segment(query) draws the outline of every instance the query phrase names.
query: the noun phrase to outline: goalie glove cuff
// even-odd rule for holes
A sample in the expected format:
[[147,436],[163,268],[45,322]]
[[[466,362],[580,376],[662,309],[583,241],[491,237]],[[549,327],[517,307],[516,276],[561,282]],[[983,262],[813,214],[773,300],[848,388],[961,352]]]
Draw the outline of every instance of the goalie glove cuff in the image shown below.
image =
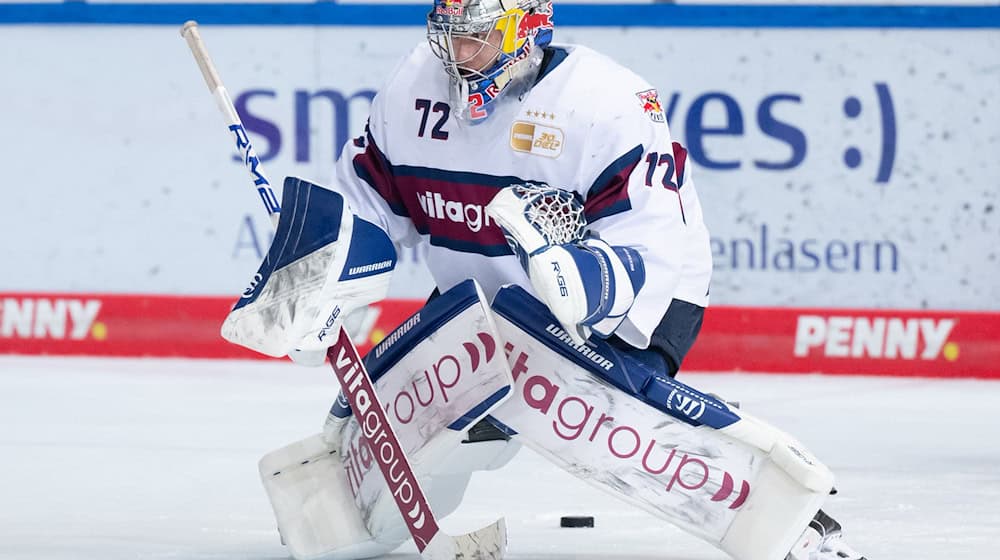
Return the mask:
[[646,277],[639,252],[626,247],[613,247],[598,239],[592,238],[583,242],[548,247],[530,258],[529,274],[533,287],[559,321],[579,339],[585,338],[590,329],[603,338],[609,337],[623,321]]
[[583,324],[589,327],[601,338],[607,338],[618,328],[631,308],[636,296],[645,283],[645,271],[642,259],[638,252],[632,248],[620,246],[611,246],[595,237],[583,241],[582,246],[593,253],[608,270],[607,280],[609,284],[608,297],[591,316],[584,319]]

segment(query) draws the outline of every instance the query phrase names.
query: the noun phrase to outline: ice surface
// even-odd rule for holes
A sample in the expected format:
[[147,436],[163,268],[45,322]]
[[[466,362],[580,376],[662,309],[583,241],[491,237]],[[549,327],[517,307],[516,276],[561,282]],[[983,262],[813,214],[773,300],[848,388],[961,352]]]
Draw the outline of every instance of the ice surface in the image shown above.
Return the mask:
[[[0,559],[285,559],[267,501],[257,478],[256,462],[263,453],[318,431],[338,386],[327,368],[308,369],[272,362],[0,357]],[[849,542],[873,560],[994,559],[1000,526],[1000,382],[856,377],[684,373],[682,379],[698,388],[742,401],[744,408],[796,435],[836,472],[840,492],[826,508],[845,525]],[[452,534],[475,529],[504,514],[510,528],[509,558],[524,560],[725,559],[725,554],[566,475],[525,450],[504,470],[476,475],[461,509],[441,524]],[[559,529],[560,515],[594,515],[595,529]],[[418,558],[412,545],[406,545],[391,558]]]

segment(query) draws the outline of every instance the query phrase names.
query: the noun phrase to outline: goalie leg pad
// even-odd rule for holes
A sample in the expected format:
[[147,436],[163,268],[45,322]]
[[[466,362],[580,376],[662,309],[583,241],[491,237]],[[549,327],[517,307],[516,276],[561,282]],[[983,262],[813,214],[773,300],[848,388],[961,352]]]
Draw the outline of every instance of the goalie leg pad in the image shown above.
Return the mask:
[[723,402],[652,370],[600,340],[586,346],[574,344],[559,332],[557,319],[544,313],[543,308],[520,287],[507,287],[498,292],[493,304],[515,378],[514,396],[490,415],[518,435],[519,440],[570,473],[723,549],[737,560],[772,560],[785,557],[834,486],[831,472],[789,435],[741,411],[733,411]]
[[[259,473],[275,514],[279,532],[292,557],[298,560],[350,560],[380,556],[392,551],[408,539],[409,534],[402,518],[389,499],[375,504],[369,511],[363,511],[356,506],[352,479],[356,466],[352,461],[328,446],[320,433],[266,454],[259,462]],[[418,478],[435,513],[442,517],[454,511],[460,503],[473,471],[498,468],[510,460],[519,448],[515,442],[491,441],[460,445],[442,459],[437,469]]]
[[[442,294],[397,328],[369,353],[365,363],[393,430],[438,518],[457,508],[473,471],[496,468],[509,461],[518,448],[518,442],[500,440],[465,443],[467,430],[511,394],[513,380],[492,315],[480,288],[471,279]],[[325,447],[320,462],[332,466],[321,470],[298,462],[309,458],[283,454],[285,468],[275,468],[272,460],[260,471],[286,541],[294,554],[351,552],[392,549],[410,536],[359,424],[344,399],[339,398],[332,407],[322,436],[316,436]],[[323,530],[324,525],[340,523],[330,512],[349,517],[348,531]],[[297,477],[287,473],[290,467],[303,474]],[[281,471],[282,476],[268,478],[268,472]],[[293,505],[301,504],[302,513]]]
[[[366,358],[365,363],[393,429],[415,473],[420,474],[448,472],[442,465],[461,445],[469,427],[487,415],[491,409],[510,396],[513,380],[486,298],[476,283],[470,279],[441,294],[375,346]],[[362,437],[363,430],[339,398],[332,408],[327,437],[344,451],[345,462],[353,462],[352,480],[356,504],[361,511],[367,512],[366,523],[373,535],[388,534],[391,528],[403,527],[381,472],[373,467],[372,451]]]
[[259,474],[274,511],[279,533],[291,556],[297,560],[311,560],[321,558],[328,560],[342,560],[377,556],[391,551],[395,546],[377,543],[368,530],[360,512],[353,503],[348,477],[339,454],[326,446],[320,433],[266,454],[259,462]]

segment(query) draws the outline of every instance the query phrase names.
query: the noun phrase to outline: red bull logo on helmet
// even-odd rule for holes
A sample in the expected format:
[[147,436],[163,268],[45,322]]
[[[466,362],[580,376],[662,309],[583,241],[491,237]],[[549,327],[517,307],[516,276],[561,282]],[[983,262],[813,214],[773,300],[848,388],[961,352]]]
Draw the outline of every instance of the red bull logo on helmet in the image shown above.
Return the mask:
[[532,13],[525,13],[518,22],[517,35],[518,40],[522,40],[527,38],[529,34],[541,29],[553,29],[552,16],[551,10],[545,12],[539,11]]
[[496,28],[502,31],[504,36],[501,47],[504,53],[512,54],[524,47],[529,36],[538,36],[542,30],[553,30],[551,3],[547,3],[541,8],[536,9],[529,13],[520,8],[514,8],[507,11],[497,22]]
[[665,116],[662,105],[659,99],[656,89],[651,89],[636,93],[636,95],[639,99],[644,112],[655,122],[665,122]]
[[462,16],[464,11],[462,0],[436,0],[435,11],[436,15],[451,16]]

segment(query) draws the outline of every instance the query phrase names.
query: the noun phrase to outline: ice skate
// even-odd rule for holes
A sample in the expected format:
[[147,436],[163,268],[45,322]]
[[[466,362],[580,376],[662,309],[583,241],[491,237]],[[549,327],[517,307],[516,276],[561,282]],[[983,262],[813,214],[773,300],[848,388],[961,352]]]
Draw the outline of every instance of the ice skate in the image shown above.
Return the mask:
[[820,509],[785,560],[868,560],[844,542],[842,525],[824,512]]

